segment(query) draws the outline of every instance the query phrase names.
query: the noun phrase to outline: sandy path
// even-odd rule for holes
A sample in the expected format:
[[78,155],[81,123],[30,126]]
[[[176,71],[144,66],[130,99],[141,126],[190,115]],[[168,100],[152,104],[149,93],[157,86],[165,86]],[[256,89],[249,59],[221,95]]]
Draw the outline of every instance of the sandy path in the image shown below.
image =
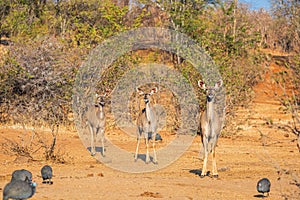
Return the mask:
[[[271,180],[271,191],[269,199],[300,199],[300,189],[292,183],[296,180],[300,181],[300,155],[296,147],[295,136],[268,124],[268,120],[272,119],[273,122],[286,122],[290,116],[282,112],[278,101],[272,97],[272,93],[268,86],[273,83],[267,81],[258,85],[255,89],[256,96],[249,108],[240,109],[237,113],[236,125],[238,130],[235,135],[220,138],[217,152],[219,179],[213,179],[208,177],[201,179],[198,174],[202,166],[202,161],[198,159],[200,137],[195,137],[191,146],[181,157],[170,165],[160,170],[149,173],[129,173],[118,171],[98,162],[90,156],[75,132],[65,132],[60,134],[58,138],[58,144],[66,153],[67,164],[51,164],[54,171],[53,185],[43,185],[40,175],[40,168],[47,162],[41,161],[28,162],[22,161],[15,162],[15,156],[9,156],[0,151],[0,192],[10,179],[11,172],[16,169],[25,168],[33,172],[35,180],[38,184],[37,191],[32,199],[36,200],[103,199],[214,199],[260,199],[256,190],[256,183],[260,178],[267,177]],[[0,142],[4,142],[4,137],[16,138],[23,134],[21,130],[2,127],[0,131]],[[125,148],[132,149],[133,141],[129,138],[119,138],[116,130],[110,130],[112,140]],[[211,170],[211,160],[209,159],[207,170]]]

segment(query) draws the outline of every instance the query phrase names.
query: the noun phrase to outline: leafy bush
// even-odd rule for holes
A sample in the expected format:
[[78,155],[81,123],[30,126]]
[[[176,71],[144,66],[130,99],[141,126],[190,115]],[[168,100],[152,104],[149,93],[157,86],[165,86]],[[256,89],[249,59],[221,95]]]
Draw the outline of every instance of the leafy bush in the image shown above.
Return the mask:
[[70,106],[72,91],[72,86],[76,71],[76,67],[78,67],[80,60],[75,54],[68,56],[71,52],[63,51],[63,45],[53,38],[47,38],[41,41],[36,41],[32,44],[24,45],[16,44],[12,45],[5,59],[4,65],[0,67],[1,87],[0,94],[1,108],[10,114],[10,118],[1,119],[4,120],[14,119],[20,121],[24,119],[33,125],[38,125],[46,121],[51,124],[59,122],[68,125],[67,116],[70,111]]

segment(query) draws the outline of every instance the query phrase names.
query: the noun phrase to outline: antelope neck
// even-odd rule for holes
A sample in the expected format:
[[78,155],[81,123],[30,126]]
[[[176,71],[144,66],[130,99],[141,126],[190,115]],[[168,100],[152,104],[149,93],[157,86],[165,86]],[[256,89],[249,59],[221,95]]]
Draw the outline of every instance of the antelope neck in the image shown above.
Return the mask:
[[146,112],[146,117],[149,122],[150,120],[150,111],[151,113],[149,102],[147,102],[145,106],[146,110],[145,108]]
[[213,101],[207,101],[207,109],[206,107],[207,120],[212,120],[214,117],[214,105]]
[[104,105],[100,104],[99,103],[98,109],[99,107],[99,114],[101,119],[103,119],[105,117],[104,114]]

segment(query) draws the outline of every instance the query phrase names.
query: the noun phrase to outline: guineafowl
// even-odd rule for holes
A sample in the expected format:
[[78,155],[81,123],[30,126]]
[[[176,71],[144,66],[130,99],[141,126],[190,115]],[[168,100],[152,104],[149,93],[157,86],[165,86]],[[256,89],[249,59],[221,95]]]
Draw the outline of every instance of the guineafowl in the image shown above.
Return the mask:
[[12,176],[11,181],[16,180],[27,181],[29,183],[33,182],[32,181],[32,173],[30,171],[23,169],[19,170],[15,170],[12,174]]
[[[52,168],[48,165],[46,165],[42,167],[41,171],[41,175],[43,179],[43,183],[45,183],[52,184],[53,182],[51,181],[52,177],[52,172],[53,174]],[[49,181],[46,181],[47,180]]]
[[14,199],[25,199],[29,198],[33,196],[36,190],[36,184],[35,182],[29,183],[25,181],[19,180],[13,180],[4,187],[3,194],[3,200]]
[[259,193],[263,193],[263,197],[265,192],[266,194],[267,192],[267,196],[269,196],[270,188],[271,184],[269,180],[266,178],[262,178],[264,179],[259,180],[257,184],[257,190]]

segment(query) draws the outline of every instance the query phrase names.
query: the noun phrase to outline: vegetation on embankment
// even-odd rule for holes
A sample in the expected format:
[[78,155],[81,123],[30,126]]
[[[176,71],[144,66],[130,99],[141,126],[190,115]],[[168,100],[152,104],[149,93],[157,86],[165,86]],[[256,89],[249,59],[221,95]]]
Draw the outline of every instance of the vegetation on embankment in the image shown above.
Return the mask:
[[[104,40],[117,33],[139,27],[147,27],[152,26],[170,28],[184,33],[199,43],[213,59],[218,66],[226,87],[227,94],[227,113],[232,113],[235,107],[245,103],[251,99],[251,87],[259,81],[271,58],[268,54],[263,53],[261,49],[269,49],[284,52],[293,53],[293,68],[299,71],[299,52],[300,44],[299,22],[300,2],[291,3],[287,0],[273,2],[272,11],[268,12],[263,10],[254,11],[236,1],[207,1],[203,0],[187,1],[164,1],[137,0],[132,4],[125,0],[117,1],[103,0],[39,1],[3,0],[0,4],[0,39],[2,47],[0,63],[0,123],[21,123],[35,125],[46,124],[50,125],[57,124],[67,126],[73,123],[68,120],[71,112],[72,89],[77,72],[81,64],[87,57],[90,51]],[[120,77],[128,70],[139,63],[156,62],[171,64],[188,78],[190,82],[195,83],[200,76],[194,75],[190,64],[170,53],[157,50],[145,50],[136,52],[130,52],[117,60],[105,75],[97,90],[102,91],[107,87],[112,89]],[[298,89],[300,80],[296,80],[294,88]]]

